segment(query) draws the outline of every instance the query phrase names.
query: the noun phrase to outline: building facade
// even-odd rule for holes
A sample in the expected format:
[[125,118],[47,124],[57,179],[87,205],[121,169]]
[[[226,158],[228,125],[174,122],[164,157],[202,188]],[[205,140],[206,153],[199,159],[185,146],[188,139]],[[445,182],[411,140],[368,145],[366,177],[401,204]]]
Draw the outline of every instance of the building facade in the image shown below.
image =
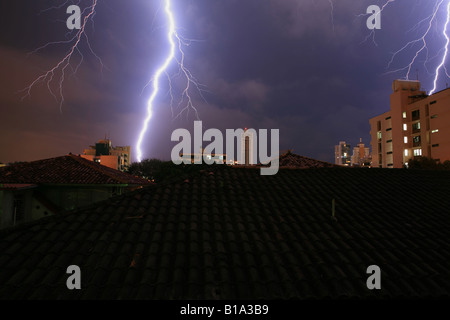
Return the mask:
[[99,163],[103,165],[117,170],[124,171],[131,165],[131,146],[122,146],[112,147],[111,140],[109,139],[105,139],[103,140],[99,140],[94,146],[90,146],[89,148],[84,150],[82,157],[91,161]]
[[372,155],[372,166],[386,168],[402,168],[411,159],[419,157],[427,157],[442,162],[450,159],[450,89],[446,89],[429,96],[421,88],[420,81],[395,80],[393,84],[393,92],[390,98],[390,111],[384,113],[370,119]]
[[362,138],[360,138],[360,141],[357,146],[353,148],[353,153],[351,159],[351,166],[354,166],[367,167],[371,166],[371,160],[370,151],[369,147],[365,147],[364,143],[362,143]]
[[341,141],[338,143],[340,144],[335,146],[335,164],[340,165],[346,166],[350,166],[351,164],[351,145],[347,144],[345,141]]

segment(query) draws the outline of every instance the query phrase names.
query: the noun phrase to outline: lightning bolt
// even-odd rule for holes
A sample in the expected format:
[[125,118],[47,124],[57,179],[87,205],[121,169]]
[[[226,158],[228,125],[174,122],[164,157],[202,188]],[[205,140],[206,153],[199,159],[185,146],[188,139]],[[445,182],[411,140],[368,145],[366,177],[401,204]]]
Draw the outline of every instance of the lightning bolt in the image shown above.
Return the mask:
[[423,34],[418,38],[414,40],[408,42],[400,49],[393,53],[387,67],[390,68],[391,64],[393,63],[396,56],[408,48],[413,46],[418,43],[421,47],[417,50],[416,50],[413,57],[409,63],[405,67],[393,70],[386,73],[396,73],[400,71],[407,70],[405,77],[408,81],[411,71],[412,67],[422,52],[425,52],[427,56],[425,63],[428,61],[428,54],[427,37],[429,34],[433,24],[435,20],[440,7],[445,0],[439,0],[435,6],[432,13],[428,18],[428,26]]
[[[80,28],[72,37],[67,40],[61,41],[50,42],[34,50],[29,54],[33,54],[52,45],[71,44],[67,54],[55,65],[50,69],[40,75],[24,89],[19,91],[26,93],[22,96],[22,100],[27,97],[31,97],[31,91],[36,85],[43,82],[45,82],[50,93],[59,104],[60,112],[62,112],[62,107],[65,101],[64,97],[63,86],[66,76],[66,72],[69,67],[71,67],[74,74],[75,74],[83,61],[84,57],[79,47],[82,39],[85,39],[87,46],[91,52],[99,62],[101,66],[101,70],[103,70],[104,66],[100,58],[93,50],[90,43],[89,38],[86,32],[86,27],[88,22],[93,20],[96,12],[97,0],[92,0],[91,5],[83,9],[82,13],[81,13],[84,18]],[[71,64],[75,51],[82,57],[74,69]],[[41,13],[54,9],[58,9],[68,4],[68,0],[63,3],[64,4],[41,11]],[[55,93],[51,86],[54,79],[57,83],[58,97]],[[59,73],[59,78],[55,80],[55,75]]]
[[431,95],[432,94],[436,91],[437,87],[437,83],[439,76],[439,71],[444,67],[446,74],[448,78],[449,76],[446,69],[445,68],[444,64],[447,58],[448,50],[449,45],[450,41],[447,31],[450,20],[450,0],[447,5],[447,17],[443,32],[442,32],[446,40],[445,48],[443,57],[440,64],[437,66],[435,74],[435,78],[433,83],[434,85],[432,90],[431,90],[429,94]]
[[[177,33],[174,15],[171,8],[171,0],[164,0],[164,9],[168,24],[168,30],[167,37],[170,47],[169,52],[162,65],[156,71],[151,80],[146,87],[152,82],[152,92],[147,102],[147,115],[144,121],[143,126],[136,144],[138,162],[142,162],[142,143],[150,121],[153,115],[155,100],[160,90],[159,86],[160,80],[163,74],[167,76],[171,101],[172,115],[173,113],[173,103],[174,97],[172,91],[173,88],[171,78],[168,73],[168,69],[171,63],[175,61],[178,66],[178,72],[177,76],[183,78],[186,84],[181,94],[181,98],[178,104],[179,108],[184,102],[185,105],[177,116],[178,117],[185,111],[193,110],[197,119],[199,119],[198,112],[194,104],[190,94],[191,87],[194,86],[199,92],[201,97],[206,101],[202,93],[204,91],[203,86],[192,74],[185,66],[185,54],[183,50],[183,46],[188,46],[194,40],[186,39]],[[178,52],[179,58],[175,53]]]
[[[424,23],[426,27],[425,31],[417,38],[408,42],[398,50],[393,53],[387,65],[387,69],[390,69],[398,55],[416,46],[420,46],[415,50],[413,52],[413,56],[405,66],[397,69],[386,72],[385,74],[389,74],[401,72],[405,72],[404,79],[409,80],[410,78],[411,70],[421,55],[425,54],[425,60],[423,64],[428,73],[427,63],[428,63],[435,58],[429,59],[429,49],[428,44],[433,25],[438,23],[438,15],[442,7],[446,6],[446,21],[442,28],[442,34],[446,40],[445,45],[439,50],[438,55],[443,52],[442,58],[433,75],[433,88],[429,93],[431,96],[437,89],[441,70],[444,69],[446,75],[449,79],[450,77],[445,66],[449,50],[450,40],[448,33],[448,28],[450,21],[450,0],[436,0],[433,8],[431,14],[420,21],[412,28],[408,32],[419,29]],[[363,42],[367,41],[371,36],[375,46],[375,28],[365,39]],[[396,0],[387,0],[381,8],[380,13],[391,3]],[[362,14],[358,16],[366,16]]]

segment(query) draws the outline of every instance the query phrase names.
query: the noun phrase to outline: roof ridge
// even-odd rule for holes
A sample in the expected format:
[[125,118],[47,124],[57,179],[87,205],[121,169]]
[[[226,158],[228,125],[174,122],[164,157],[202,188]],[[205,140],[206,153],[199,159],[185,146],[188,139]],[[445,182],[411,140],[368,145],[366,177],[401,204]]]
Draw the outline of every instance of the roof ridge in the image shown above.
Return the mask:
[[[81,156],[76,155],[72,154],[70,154],[66,156],[68,156],[79,163],[83,165],[86,165],[99,172],[108,176],[109,177],[122,183],[128,183],[123,175],[128,175],[141,180],[148,182],[149,180],[120,171],[97,163],[81,157]],[[114,170],[114,172],[112,171],[110,170]]]

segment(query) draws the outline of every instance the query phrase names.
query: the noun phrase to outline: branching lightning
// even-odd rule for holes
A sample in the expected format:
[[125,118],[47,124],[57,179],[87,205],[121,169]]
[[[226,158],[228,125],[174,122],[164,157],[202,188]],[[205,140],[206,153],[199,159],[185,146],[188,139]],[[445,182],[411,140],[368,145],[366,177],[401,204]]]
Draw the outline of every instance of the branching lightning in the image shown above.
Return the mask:
[[444,54],[441,62],[436,69],[435,78],[433,83],[434,85],[433,89],[430,91],[430,95],[434,93],[436,91],[437,87],[437,81],[439,77],[439,71],[444,67],[446,74],[448,78],[449,76],[446,69],[444,64],[447,58],[448,50],[449,45],[450,41],[447,31],[450,20],[450,0],[447,5],[447,17],[443,32],[443,34],[446,39],[446,43],[444,51]]
[[[408,32],[419,29],[425,23],[425,31],[417,38],[408,42],[398,50],[393,53],[386,67],[389,69],[399,55],[404,52],[416,46],[416,48],[413,52],[413,56],[405,66],[397,69],[388,71],[384,74],[389,74],[401,72],[405,72],[404,79],[409,80],[413,66],[418,62],[421,55],[425,55],[424,64],[425,69],[428,70],[427,65],[432,59],[429,58],[429,48],[428,44],[432,31],[433,25],[437,25],[439,29],[442,28],[442,34],[446,40],[445,45],[440,49],[438,55],[443,52],[441,61],[433,74],[433,88],[429,93],[431,96],[437,89],[440,72],[443,68],[448,79],[450,76],[445,66],[449,49],[450,41],[448,33],[448,29],[450,21],[450,0],[436,0],[431,13],[431,14],[421,20],[412,28]],[[446,21],[443,26],[439,26],[438,19],[438,14],[446,5]],[[370,32],[364,41],[368,40],[371,36],[375,46],[375,29]],[[380,9],[380,13],[391,3],[396,0],[387,0]],[[365,16],[363,14],[358,16]]]
[[[50,42],[34,50],[29,54],[33,54],[52,45],[64,45],[71,44],[67,54],[55,65],[50,69],[40,75],[28,86],[24,89],[20,91],[25,93],[21,100],[31,96],[32,89],[38,84],[42,82],[46,83],[48,89],[51,94],[59,104],[60,112],[62,112],[62,107],[65,101],[64,96],[63,85],[66,78],[66,72],[69,67],[72,68],[73,73],[76,73],[83,61],[84,57],[79,47],[82,40],[85,39],[87,46],[91,52],[99,62],[102,70],[104,66],[100,58],[93,50],[90,44],[89,38],[87,34],[86,29],[88,22],[93,20],[96,13],[97,1],[99,0],[92,0],[91,5],[85,8],[82,13],[84,17],[81,24],[81,28],[72,37],[67,40],[62,41]],[[74,67],[70,64],[76,51],[81,58],[77,65]],[[58,9],[68,4],[68,0],[61,5],[56,7],[52,7],[42,11],[43,12],[54,9]],[[54,79],[57,84],[58,96],[54,91],[51,86]],[[59,74],[59,78],[55,80],[55,74]]]
[[[171,63],[176,61],[179,70],[177,76],[182,77],[186,84],[181,94],[181,98],[177,106],[185,105],[177,116],[181,115],[183,111],[193,110],[197,119],[199,119],[198,112],[194,104],[190,94],[191,86],[194,86],[198,91],[203,99],[202,90],[203,92],[202,86],[192,74],[185,66],[185,54],[182,47],[189,45],[193,40],[186,39],[177,33],[174,14],[173,14],[171,6],[171,0],[164,0],[165,4],[164,10],[168,23],[168,29],[167,38],[170,45],[169,53],[161,66],[156,71],[152,79],[147,85],[147,86],[152,82],[152,92],[147,102],[147,115],[144,121],[143,127],[141,131],[136,145],[138,162],[142,162],[142,143],[150,121],[153,115],[154,106],[155,100],[160,90],[159,84],[162,75],[165,74],[167,77],[170,91],[172,115],[173,113],[173,103],[174,97],[172,91],[172,83],[170,75],[168,73],[168,69]],[[178,52],[179,57],[178,58],[176,52]]]

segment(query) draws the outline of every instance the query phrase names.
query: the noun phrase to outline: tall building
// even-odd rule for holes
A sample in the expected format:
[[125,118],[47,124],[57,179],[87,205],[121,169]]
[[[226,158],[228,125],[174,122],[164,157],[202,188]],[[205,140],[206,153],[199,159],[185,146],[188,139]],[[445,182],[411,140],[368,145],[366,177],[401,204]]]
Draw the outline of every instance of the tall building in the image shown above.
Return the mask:
[[335,146],[335,164],[339,165],[350,166],[351,164],[351,157],[350,153],[351,149],[351,146],[344,141],[340,141],[339,143],[340,144]]
[[370,151],[369,147],[365,147],[364,143],[362,143],[362,138],[360,138],[360,141],[357,146],[353,148],[353,154],[351,158],[351,165],[354,166],[370,166],[371,164],[371,160]]
[[390,97],[390,110],[370,119],[372,155],[372,167],[395,168],[401,168],[411,159],[418,157],[427,157],[442,162],[450,159],[450,89],[446,89],[429,96],[421,89],[420,81],[394,80],[392,88],[393,92]]
[[[255,139],[254,130],[248,130],[248,128],[244,128],[244,133],[241,138],[241,151],[243,155],[243,163],[241,164],[248,165],[256,164],[255,153],[255,147],[256,147],[254,139]],[[242,160],[238,159],[238,162]]]
[[99,163],[106,166],[117,170],[124,171],[130,166],[131,162],[131,146],[122,146],[112,147],[111,140],[106,138],[98,141],[94,146],[90,146],[89,148],[84,150],[82,157],[89,160]]

